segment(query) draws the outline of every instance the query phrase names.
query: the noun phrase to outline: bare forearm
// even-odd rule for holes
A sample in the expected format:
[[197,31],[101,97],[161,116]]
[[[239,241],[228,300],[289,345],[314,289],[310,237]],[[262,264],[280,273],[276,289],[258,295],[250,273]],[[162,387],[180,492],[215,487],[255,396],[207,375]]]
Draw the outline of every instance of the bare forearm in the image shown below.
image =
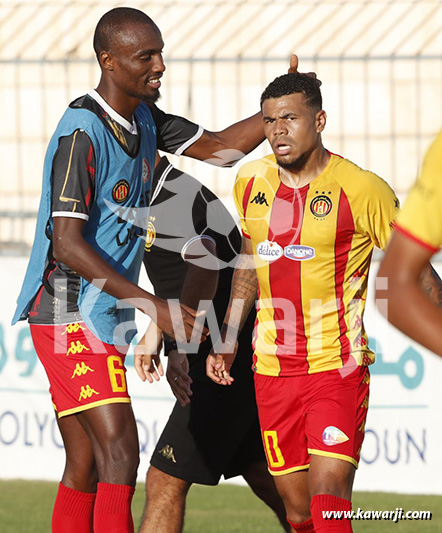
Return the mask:
[[205,131],[200,139],[197,141],[184,152],[185,155],[208,162],[217,166],[233,166],[237,161],[257,147],[265,139],[261,112],[234,124],[223,130],[218,132]]
[[187,271],[181,294],[180,302],[194,309],[198,308],[202,300],[206,302],[204,310],[208,308],[215,295],[218,282],[218,270],[201,268],[191,264],[188,264]]
[[238,335],[241,330],[249,314],[255,303],[257,295],[257,277],[253,262],[253,257],[249,256],[242,256],[239,260],[233,276],[231,294],[229,303],[224,320],[224,327],[231,325],[238,329]]

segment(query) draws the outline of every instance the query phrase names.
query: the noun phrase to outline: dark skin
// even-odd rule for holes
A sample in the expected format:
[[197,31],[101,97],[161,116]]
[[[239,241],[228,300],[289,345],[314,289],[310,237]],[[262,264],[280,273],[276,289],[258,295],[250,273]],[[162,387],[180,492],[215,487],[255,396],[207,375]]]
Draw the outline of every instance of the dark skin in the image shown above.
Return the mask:
[[[134,486],[138,464],[138,440],[135,420],[130,403],[104,405],[59,419],[59,426],[66,449],[66,465],[62,480],[67,487],[86,492],[95,492],[97,482],[125,484]],[[149,22],[129,23],[123,19],[113,40],[112,50],[104,50],[97,54],[102,75],[96,90],[112,108],[128,121],[132,121],[134,113],[141,101],[154,102],[159,96],[160,79],[166,69],[161,55],[164,44],[159,29]],[[161,329],[180,341],[190,337],[197,313],[183,304],[178,308],[183,320],[183,327],[173,327],[167,303],[130,282],[110,266],[83,238],[84,221],[72,218],[56,217],[53,222],[53,253],[55,258],[64,263],[90,282],[96,279],[106,280],[103,290],[118,299],[125,299],[153,318]],[[204,132],[201,138],[185,151],[185,155],[204,160],[212,158],[215,152],[228,148],[233,148],[247,154],[265,139],[259,114],[219,132]],[[297,57],[292,56],[291,69],[297,69]],[[219,165],[226,163],[219,158]]]
[[[440,338],[440,333],[442,325],[442,282],[437,274],[428,262],[434,253],[396,230],[395,230],[378,272],[377,278],[376,302],[380,311],[393,325],[418,342],[438,355],[442,357],[442,344]],[[388,299],[388,309],[384,304]],[[389,283],[385,289],[385,282]]]

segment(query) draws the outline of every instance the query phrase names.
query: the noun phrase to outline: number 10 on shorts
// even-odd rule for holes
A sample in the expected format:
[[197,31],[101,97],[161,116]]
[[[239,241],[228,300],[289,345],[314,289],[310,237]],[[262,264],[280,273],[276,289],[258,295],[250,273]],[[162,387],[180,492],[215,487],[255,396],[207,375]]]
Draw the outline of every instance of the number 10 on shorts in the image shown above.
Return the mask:
[[263,432],[264,442],[267,456],[270,467],[279,467],[284,466],[285,462],[284,458],[280,449],[278,445],[278,441],[277,432],[273,430],[268,430]]

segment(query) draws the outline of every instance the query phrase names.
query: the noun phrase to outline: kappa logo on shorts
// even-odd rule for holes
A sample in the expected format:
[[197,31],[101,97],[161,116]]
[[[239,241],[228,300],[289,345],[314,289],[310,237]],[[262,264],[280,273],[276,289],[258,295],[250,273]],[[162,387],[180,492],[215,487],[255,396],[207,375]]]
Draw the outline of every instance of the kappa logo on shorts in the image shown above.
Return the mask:
[[71,341],[71,345],[66,354],[66,356],[69,356],[70,354],[74,355],[78,353],[82,353],[85,350],[90,351],[90,349],[83,345],[80,341],[76,341],[76,342]]
[[61,335],[65,335],[66,333],[70,334],[71,333],[75,333],[79,331],[80,330],[85,330],[84,326],[83,328],[79,323],[75,323],[67,325],[65,331],[61,333]]
[[322,436],[323,443],[329,446],[333,446],[348,441],[349,439],[341,430],[334,426],[329,426],[324,429]]
[[159,455],[160,454],[167,459],[171,459],[174,463],[176,463],[176,459],[175,459],[173,451],[173,447],[169,445],[165,445],[161,450],[158,450]]
[[72,379],[77,376],[79,377],[87,374],[88,371],[93,372],[95,371],[92,369],[83,362],[81,364],[79,363],[76,364],[76,367],[71,378]]
[[113,188],[112,193],[112,197],[115,202],[119,203],[123,203],[126,199],[129,193],[129,185],[128,181],[123,179],[124,180],[119,180]]
[[88,385],[81,387],[80,395],[78,401],[85,399],[91,398],[93,394],[99,395],[99,392],[98,392],[93,389]]

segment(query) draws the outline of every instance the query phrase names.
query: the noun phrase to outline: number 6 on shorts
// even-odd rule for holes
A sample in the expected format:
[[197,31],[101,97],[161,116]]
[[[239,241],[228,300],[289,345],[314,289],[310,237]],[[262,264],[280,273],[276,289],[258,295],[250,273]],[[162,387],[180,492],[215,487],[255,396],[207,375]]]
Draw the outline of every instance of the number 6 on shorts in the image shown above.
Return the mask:
[[[126,392],[127,388],[125,376],[125,372],[123,364],[121,357],[117,356],[109,356],[107,359],[108,369],[111,385],[113,392]],[[116,379],[119,377],[121,379]],[[120,384],[118,383],[120,380]]]

